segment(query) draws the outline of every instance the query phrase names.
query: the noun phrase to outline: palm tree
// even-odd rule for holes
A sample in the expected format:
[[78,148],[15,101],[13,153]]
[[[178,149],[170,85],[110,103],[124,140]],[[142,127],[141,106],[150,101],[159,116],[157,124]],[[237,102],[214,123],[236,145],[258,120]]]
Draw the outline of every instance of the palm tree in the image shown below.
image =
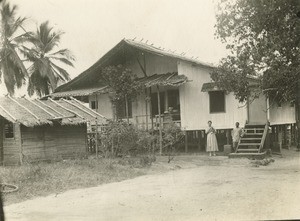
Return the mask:
[[[31,64],[28,70],[29,75],[28,90],[28,94],[31,96],[36,92],[38,96],[48,95],[52,90],[53,92],[59,82],[64,82],[70,80],[68,72],[56,63],[60,63],[67,66],[73,66],[74,57],[68,49],[64,49],[58,50],[59,45],[62,32],[54,32],[52,27],[49,27],[48,21],[43,23],[37,28],[36,32],[31,32],[27,34],[27,39],[32,45],[32,47],[22,46],[22,52]],[[56,48],[58,51],[53,52]]]
[[[26,18],[16,17],[17,5],[11,5],[4,0],[1,4],[0,8],[1,18],[0,16],[1,32],[0,59],[0,84],[3,75],[4,82],[8,91],[10,95],[13,95],[15,91],[15,87],[20,88],[23,84],[27,75],[27,71],[18,53],[20,48],[20,42],[22,42],[24,37],[26,33],[22,26]],[[17,36],[17,33],[20,33],[21,30],[24,33]]]

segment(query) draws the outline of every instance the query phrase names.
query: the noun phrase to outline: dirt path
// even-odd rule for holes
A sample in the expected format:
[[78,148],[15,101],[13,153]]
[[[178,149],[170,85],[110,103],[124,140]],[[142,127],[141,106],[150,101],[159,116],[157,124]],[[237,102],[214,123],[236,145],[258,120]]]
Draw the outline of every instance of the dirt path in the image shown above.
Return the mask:
[[247,160],[228,160],[224,157],[209,158],[209,163],[203,163],[203,157],[196,157],[192,159],[200,164],[195,168],[175,170],[164,174],[144,176],[130,180],[103,185],[93,188],[73,190],[60,194],[31,200],[9,206],[5,208],[7,220],[29,220],[33,221],[52,220],[170,220],[238,220],[285,219],[300,218],[300,158],[278,159],[272,164],[266,167],[251,167]]

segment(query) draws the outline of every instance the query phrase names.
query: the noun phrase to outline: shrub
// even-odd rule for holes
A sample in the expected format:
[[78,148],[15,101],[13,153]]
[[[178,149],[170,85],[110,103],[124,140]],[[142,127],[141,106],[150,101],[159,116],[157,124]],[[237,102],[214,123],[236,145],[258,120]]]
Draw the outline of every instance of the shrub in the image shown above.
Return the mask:
[[107,126],[105,132],[100,135],[101,142],[102,146],[104,152],[110,152],[114,155],[116,156],[125,155],[130,153],[130,151],[135,150],[137,147],[138,133],[136,128],[128,123],[123,121],[110,121]]

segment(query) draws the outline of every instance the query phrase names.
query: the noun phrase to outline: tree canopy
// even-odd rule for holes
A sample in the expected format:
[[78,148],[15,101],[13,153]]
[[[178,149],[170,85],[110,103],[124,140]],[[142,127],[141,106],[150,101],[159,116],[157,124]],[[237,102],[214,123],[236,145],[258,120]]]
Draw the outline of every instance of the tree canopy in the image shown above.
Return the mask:
[[58,49],[60,41],[63,32],[55,32],[47,21],[39,25],[35,32],[28,32],[24,26],[25,18],[17,16],[17,6],[11,4],[6,1],[0,2],[0,24],[1,28],[0,57],[0,84],[2,77],[9,94],[14,95],[15,89],[22,87],[27,81],[28,87],[28,91],[29,97],[35,93],[39,96],[47,95],[56,88],[58,83],[70,80],[69,73],[62,67],[67,66],[73,66],[74,57],[68,49]]
[[36,31],[37,32],[29,32],[26,36],[26,40],[31,43],[31,47],[22,46],[21,51],[31,64],[28,69],[29,74],[28,93],[31,97],[35,91],[39,96],[47,95],[56,88],[59,82],[64,82],[70,80],[68,72],[58,64],[58,63],[73,67],[73,63],[72,63],[75,59],[71,52],[67,49],[59,49],[60,40],[63,33],[61,32],[55,32],[52,27],[50,27],[48,22],[43,22],[45,23],[40,24]]
[[23,29],[22,25],[26,19],[21,17],[17,17],[16,13],[17,9],[17,6],[11,5],[5,1],[3,1],[0,6],[1,31],[0,54],[0,84],[2,76],[7,89],[10,94],[14,94],[15,90],[15,87],[20,88],[24,84],[25,80],[28,75],[27,71],[18,53],[20,48],[20,42],[26,33]]
[[234,1],[228,0],[221,0],[218,6],[216,32],[216,36],[222,40],[230,51],[230,55],[221,60],[220,66],[212,75],[213,79],[228,90],[234,92],[237,98],[241,101],[245,101],[249,93],[249,82],[246,77],[249,76],[257,76],[261,91],[264,91],[267,95],[277,99],[279,102],[288,101],[294,101],[297,94],[297,83],[300,76],[300,19],[296,16],[300,9],[300,1],[296,0],[238,0]]

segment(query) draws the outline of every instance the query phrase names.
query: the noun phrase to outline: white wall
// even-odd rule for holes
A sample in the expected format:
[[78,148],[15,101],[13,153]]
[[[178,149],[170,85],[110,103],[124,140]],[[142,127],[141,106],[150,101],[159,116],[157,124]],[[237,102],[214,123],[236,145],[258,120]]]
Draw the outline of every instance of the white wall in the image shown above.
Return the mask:
[[211,82],[210,73],[211,70],[203,67],[195,66],[186,62],[178,62],[178,73],[187,76],[189,80],[193,81],[180,86],[181,119],[181,124],[183,129],[188,130],[201,130],[207,128],[207,121],[210,120],[212,121],[214,126],[218,129],[222,129],[233,128],[235,123],[235,122],[239,121],[243,126],[247,118],[247,107],[236,100],[233,94],[226,95],[225,105],[226,109],[225,113],[217,113],[213,114],[209,113],[209,96],[208,92],[201,92],[201,90],[203,83]]
[[266,96],[262,94],[259,94],[254,100],[255,90],[251,91],[251,95],[249,99],[248,100],[249,105],[248,116],[248,122],[251,123],[256,124],[254,123],[261,124],[265,124],[267,121],[267,103]]
[[[177,72],[177,63],[176,59],[163,56],[156,55],[148,53],[144,53],[145,55],[146,66],[146,70],[147,76],[150,76],[156,74],[165,74],[171,72]],[[127,61],[126,62],[125,66],[131,69],[133,73],[137,75],[139,77],[144,77],[144,75],[138,63],[136,57],[132,58]],[[144,68],[144,55],[140,52],[138,57],[141,64]]]
[[281,107],[278,106],[276,102],[270,102],[270,106],[269,113],[270,117],[269,122],[270,120],[271,125],[288,124],[291,124],[296,123],[295,114],[295,107],[290,105],[290,103],[288,102],[282,103]]
[[[98,105],[98,109],[96,111],[102,115],[109,119],[112,119],[113,117],[113,111],[112,104],[109,97],[109,94],[99,94],[97,95]],[[89,103],[91,103],[91,101],[95,101],[96,99],[96,95],[93,95],[89,96]]]

